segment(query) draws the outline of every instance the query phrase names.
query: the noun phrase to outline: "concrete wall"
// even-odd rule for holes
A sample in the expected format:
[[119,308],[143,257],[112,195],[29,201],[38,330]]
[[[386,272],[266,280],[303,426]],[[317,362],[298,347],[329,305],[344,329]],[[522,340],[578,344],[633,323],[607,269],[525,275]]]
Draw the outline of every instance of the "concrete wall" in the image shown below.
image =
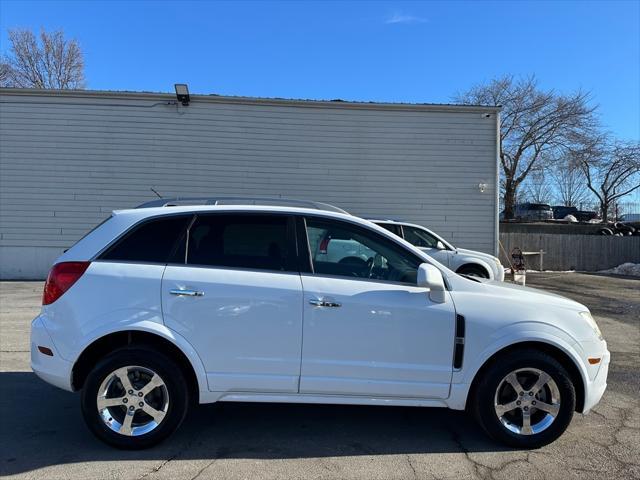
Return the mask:
[[[597,271],[611,268],[627,262],[640,263],[640,236],[628,237],[602,236],[596,235],[572,235],[525,233],[501,233],[500,238],[501,247],[500,258],[504,266],[509,266],[511,259],[507,257],[516,246],[523,251],[544,251],[543,264],[543,269],[561,271],[571,270],[588,271]],[[526,256],[527,268],[537,270],[539,266],[539,256]]]
[[[280,196],[330,202],[362,217],[397,218],[428,226],[459,246],[495,253],[497,242],[497,112],[495,108],[295,101],[193,96],[190,106],[176,105],[174,95],[103,92],[64,92],[0,89],[0,278],[43,278],[54,258],[115,209],[129,208],[157,197],[149,190],[152,186],[164,196],[251,195]],[[477,186],[487,184],[484,193]]]

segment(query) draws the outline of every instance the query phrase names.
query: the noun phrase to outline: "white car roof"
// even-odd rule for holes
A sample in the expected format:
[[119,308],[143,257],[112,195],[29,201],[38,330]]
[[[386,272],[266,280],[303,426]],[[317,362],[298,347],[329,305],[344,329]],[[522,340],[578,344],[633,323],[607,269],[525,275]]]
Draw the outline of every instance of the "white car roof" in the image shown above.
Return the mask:
[[425,231],[429,233],[441,241],[450,248],[455,249],[455,247],[441,236],[424,226],[418,224],[414,224],[409,222],[400,221],[388,219],[383,220],[371,219],[366,219],[372,222],[378,224],[393,224],[397,225],[408,226],[420,229]]
[[415,227],[422,229],[427,230],[430,232],[432,231],[423,226],[418,224],[414,224],[410,222],[396,220],[390,219],[383,219],[367,218],[368,221],[375,223],[394,224],[399,225],[403,225]]
[[113,216],[125,216],[137,219],[141,219],[159,216],[186,213],[228,212],[288,213],[302,215],[316,215],[339,218],[352,221],[356,219],[360,223],[370,224],[367,221],[349,214],[311,208],[280,206],[256,205],[187,205],[183,206],[155,207],[118,210],[113,211]]

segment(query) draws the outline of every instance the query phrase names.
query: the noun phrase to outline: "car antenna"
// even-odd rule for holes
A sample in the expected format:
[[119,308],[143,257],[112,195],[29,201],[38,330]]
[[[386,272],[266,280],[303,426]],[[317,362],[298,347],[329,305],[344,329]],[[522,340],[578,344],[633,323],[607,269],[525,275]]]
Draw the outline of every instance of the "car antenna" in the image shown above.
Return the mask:
[[150,190],[154,193],[160,198],[164,198],[152,187],[150,187]]

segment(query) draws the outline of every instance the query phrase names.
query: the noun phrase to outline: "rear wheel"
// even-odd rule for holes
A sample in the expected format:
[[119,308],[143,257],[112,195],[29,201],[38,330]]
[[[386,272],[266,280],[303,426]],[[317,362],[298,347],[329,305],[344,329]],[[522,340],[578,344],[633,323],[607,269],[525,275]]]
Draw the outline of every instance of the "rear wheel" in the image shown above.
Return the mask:
[[479,380],[472,406],[472,410],[476,418],[485,431],[493,438],[511,446],[521,448],[536,448],[553,442],[566,430],[572,418],[575,407],[575,390],[568,373],[556,359],[542,352],[535,350],[524,350],[501,358],[490,366]]
[[105,357],[90,373],[83,388],[81,401],[83,416],[90,430],[103,441],[118,448],[131,449],[147,448],[160,442],[176,430],[185,418],[188,407],[188,389],[181,370],[169,358],[150,348],[139,347],[118,350]]

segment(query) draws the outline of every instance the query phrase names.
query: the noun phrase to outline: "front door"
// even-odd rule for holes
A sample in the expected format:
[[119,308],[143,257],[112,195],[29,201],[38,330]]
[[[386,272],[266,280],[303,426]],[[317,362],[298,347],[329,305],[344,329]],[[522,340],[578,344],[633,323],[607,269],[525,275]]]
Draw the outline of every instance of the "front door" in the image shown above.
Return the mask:
[[206,214],[198,217],[188,231],[186,249],[178,252],[173,263],[167,266],[162,283],[162,298],[164,318],[167,325],[187,339],[196,350],[205,365],[210,390],[224,392],[235,391],[283,392],[294,393],[298,391],[302,334],[302,288],[296,261],[295,238],[292,219],[286,215]]
[[[448,398],[451,379],[455,321],[455,311],[451,300],[441,304],[431,302],[426,290],[416,286],[417,269],[422,260],[416,255],[377,232],[346,222],[308,217],[306,223],[312,273],[302,273],[304,295],[304,326],[300,393],[433,398]],[[369,258],[351,255],[340,258],[326,253],[332,251],[327,241],[357,244],[359,252],[370,252]]]

